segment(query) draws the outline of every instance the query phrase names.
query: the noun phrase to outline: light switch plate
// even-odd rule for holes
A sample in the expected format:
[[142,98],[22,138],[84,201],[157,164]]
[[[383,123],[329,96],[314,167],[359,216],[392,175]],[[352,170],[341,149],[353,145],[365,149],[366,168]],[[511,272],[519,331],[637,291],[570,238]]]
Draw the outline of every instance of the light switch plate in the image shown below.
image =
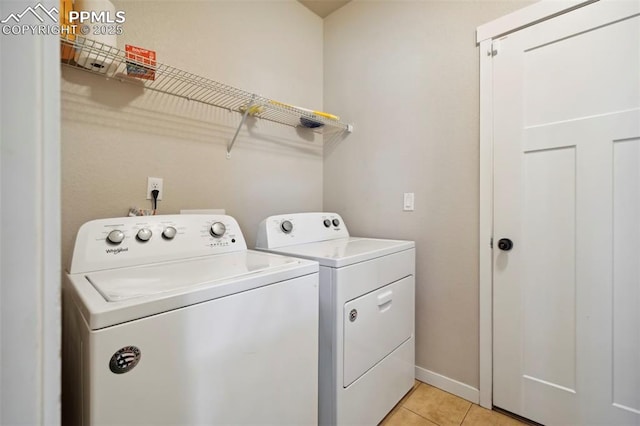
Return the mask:
[[414,193],[404,193],[404,197],[403,208],[404,211],[414,211],[414,204],[415,198]]

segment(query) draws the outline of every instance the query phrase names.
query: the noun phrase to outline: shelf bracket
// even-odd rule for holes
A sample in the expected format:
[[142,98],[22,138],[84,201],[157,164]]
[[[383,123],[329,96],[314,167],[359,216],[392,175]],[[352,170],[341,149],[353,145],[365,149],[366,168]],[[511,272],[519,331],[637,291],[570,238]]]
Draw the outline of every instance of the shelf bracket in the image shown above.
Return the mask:
[[226,158],[229,159],[231,158],[231,151],[239,133],[239,132],[244,124],[249,113],[250,108],[254,105],[255,95],[253,95],[251,100],[246,107],[241,121],[232,139],[228,144]]

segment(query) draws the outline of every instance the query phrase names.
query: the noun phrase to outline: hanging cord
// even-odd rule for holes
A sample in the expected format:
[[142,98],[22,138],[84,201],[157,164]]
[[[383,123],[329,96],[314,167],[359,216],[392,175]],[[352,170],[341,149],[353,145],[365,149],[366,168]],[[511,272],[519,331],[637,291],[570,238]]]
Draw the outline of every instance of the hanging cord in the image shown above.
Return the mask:
[[157,205],[158,198],[159,194],[159,190],[155,189],[151,191],[152,199],[152,211],[153,209],[152,215],[156,215]]

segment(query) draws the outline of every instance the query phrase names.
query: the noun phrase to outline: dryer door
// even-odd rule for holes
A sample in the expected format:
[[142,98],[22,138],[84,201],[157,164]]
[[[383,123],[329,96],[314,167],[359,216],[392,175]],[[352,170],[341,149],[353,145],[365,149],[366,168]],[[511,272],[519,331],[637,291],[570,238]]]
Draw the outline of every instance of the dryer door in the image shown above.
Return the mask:
[[343,316],[344,332],[344,363],[343,386],[347,387],[362,375],[412,336],[414,328],[414,277],[412,275],[380,288],[348,302],[344,306]]

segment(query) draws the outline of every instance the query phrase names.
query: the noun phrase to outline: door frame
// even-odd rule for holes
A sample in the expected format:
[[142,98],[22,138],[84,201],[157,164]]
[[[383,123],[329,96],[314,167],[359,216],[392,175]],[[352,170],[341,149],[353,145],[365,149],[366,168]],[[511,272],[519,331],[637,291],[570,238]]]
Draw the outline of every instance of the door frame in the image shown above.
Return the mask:
[[[0,104],[0,220],[0,269],[2,281],[0,287],[0,346],[2,350],[0,354],[0,424],[16,423],[46,425],[60,425],[60,350],[61,346],[60,293],[61,272],[60,261],[60,46],[59,35],[34,35],[28,34],[0,34],[0,74],[2,78]],[[0,3],[0,17],[21,12],[24,7],[37,2],[14,2]],[[47,9],[60,7],[58,0],[40,0]]]
[[494,40],[498,40],[508,34],[547,20],[600,0],[568,0],[560,2],[556,0],[542,0],[539,2],[480,26],[476,29],[476,42],[479,46],[480,62],[480,109],[479,168],[479,374],[479,400],[481,406],[490,409],[493,405],[492,391],[493,385],[493,260],[492,252],[493,222],[493,109],[492,57],[499,54],[499,41],[494,44]]

